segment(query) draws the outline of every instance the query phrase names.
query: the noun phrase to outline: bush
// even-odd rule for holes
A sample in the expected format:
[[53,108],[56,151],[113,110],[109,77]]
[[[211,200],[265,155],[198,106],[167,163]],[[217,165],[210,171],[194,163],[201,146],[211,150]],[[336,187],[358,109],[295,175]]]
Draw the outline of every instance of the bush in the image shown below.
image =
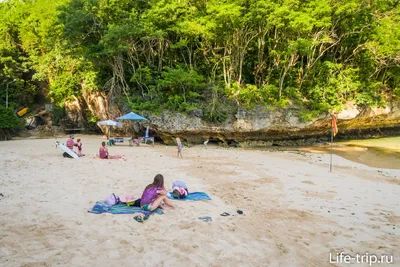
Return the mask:
[[64,108],[57,105],[53,105],[52,116],[52,124],[55,125],[59,126],[60,124],[60,123],[64,117]]
[[225,121],[228,117],[228,115],[227,111],[223,105],[219,104],[216,105],[212,107],[208,107],[204,109],[204,120],[211,122],[221,122]]
[[23,120],[17,117],[13,109],[9,108],[6,108],[2,106],[0,106],[0,129],[10,129],[19,128],[23,126],[24,124]]

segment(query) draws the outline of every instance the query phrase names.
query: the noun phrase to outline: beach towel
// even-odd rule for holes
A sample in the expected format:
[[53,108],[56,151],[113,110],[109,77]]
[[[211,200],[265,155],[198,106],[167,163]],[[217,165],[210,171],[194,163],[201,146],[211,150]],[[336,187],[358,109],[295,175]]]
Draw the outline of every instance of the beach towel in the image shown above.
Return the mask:
[[189,200],[193,201],[206,200],[211,200],[211,198],[204,192],[190,192],[186,197],[186,198],[177,199],[173,197],[172,193],[168,193],[167,196],[169,199],[178,200],[182,200],[184,201]]
[[102,202],[97,202],[94,206],[91,211],[87,211],[90,213],[99,214],[105,213],[120,214],[127,214],[142,213],[146,215],[149,215],[153,213],[162,214],[164,214],[162,209],[157,209],[151,212],[150,211],[146,211],[139,207],[129,206],[125,204],[119,204],[111,206],[109,206],[106,204]]

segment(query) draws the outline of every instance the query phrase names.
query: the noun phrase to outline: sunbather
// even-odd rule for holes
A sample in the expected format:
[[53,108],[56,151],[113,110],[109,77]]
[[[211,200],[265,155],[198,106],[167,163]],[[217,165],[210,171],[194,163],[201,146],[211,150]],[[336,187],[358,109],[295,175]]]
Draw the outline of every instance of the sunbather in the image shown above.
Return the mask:
[[108,151],[108,149],[105,142],[102,142],[102,145],[99,150],[99,157],[102,159],[122,159],[126,160],[126,159],[125,155],[110,155]]
[[187,187],[185,183],[181,181],[176,181],[172,183],[172,189],[173,191],[172,196],[175,198],[179,199],[186,198],[187,194],[188,196],[188,191]]
[[102,159],[108,159],[109,155],[108,150],[106,146],[106,143],[104,142],[102,142],[102,145],[99,150],[99,157]]
[[142,195],[140,205],[144,210],[148,211],[152,211],[158,208],[162,208],[162,204],[163,202],[168,206],[174,208],[174,207],[171,202],[170,202],[166,196],[167,192],[164,186],[164,179],[163,175],[159,174],[157,174],[154,179],[153,183],[148,185],[145,189]]

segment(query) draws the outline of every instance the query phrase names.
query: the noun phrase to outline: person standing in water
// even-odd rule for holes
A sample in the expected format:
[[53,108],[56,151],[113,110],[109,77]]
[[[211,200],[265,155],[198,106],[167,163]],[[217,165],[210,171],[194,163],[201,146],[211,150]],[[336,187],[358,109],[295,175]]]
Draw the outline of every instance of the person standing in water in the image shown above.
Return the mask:
[[180,155],[181,158],[183,158],[182,155],[182,145],[181,141],[179,137],[176,138],[177,145],[177,149],[178,151],[177,155],[178,159]]

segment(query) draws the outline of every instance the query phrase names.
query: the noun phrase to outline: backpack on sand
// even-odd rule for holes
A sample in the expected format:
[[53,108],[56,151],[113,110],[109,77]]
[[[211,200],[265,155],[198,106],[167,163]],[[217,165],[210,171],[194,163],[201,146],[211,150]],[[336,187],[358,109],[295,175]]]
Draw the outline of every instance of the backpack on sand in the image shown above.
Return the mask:
[[120,200],[118,196],[116,196],[113,192],[113,194],[107,197],[104,201],[104,203],[108,205],[109,206],[115,205],[120,203]]

